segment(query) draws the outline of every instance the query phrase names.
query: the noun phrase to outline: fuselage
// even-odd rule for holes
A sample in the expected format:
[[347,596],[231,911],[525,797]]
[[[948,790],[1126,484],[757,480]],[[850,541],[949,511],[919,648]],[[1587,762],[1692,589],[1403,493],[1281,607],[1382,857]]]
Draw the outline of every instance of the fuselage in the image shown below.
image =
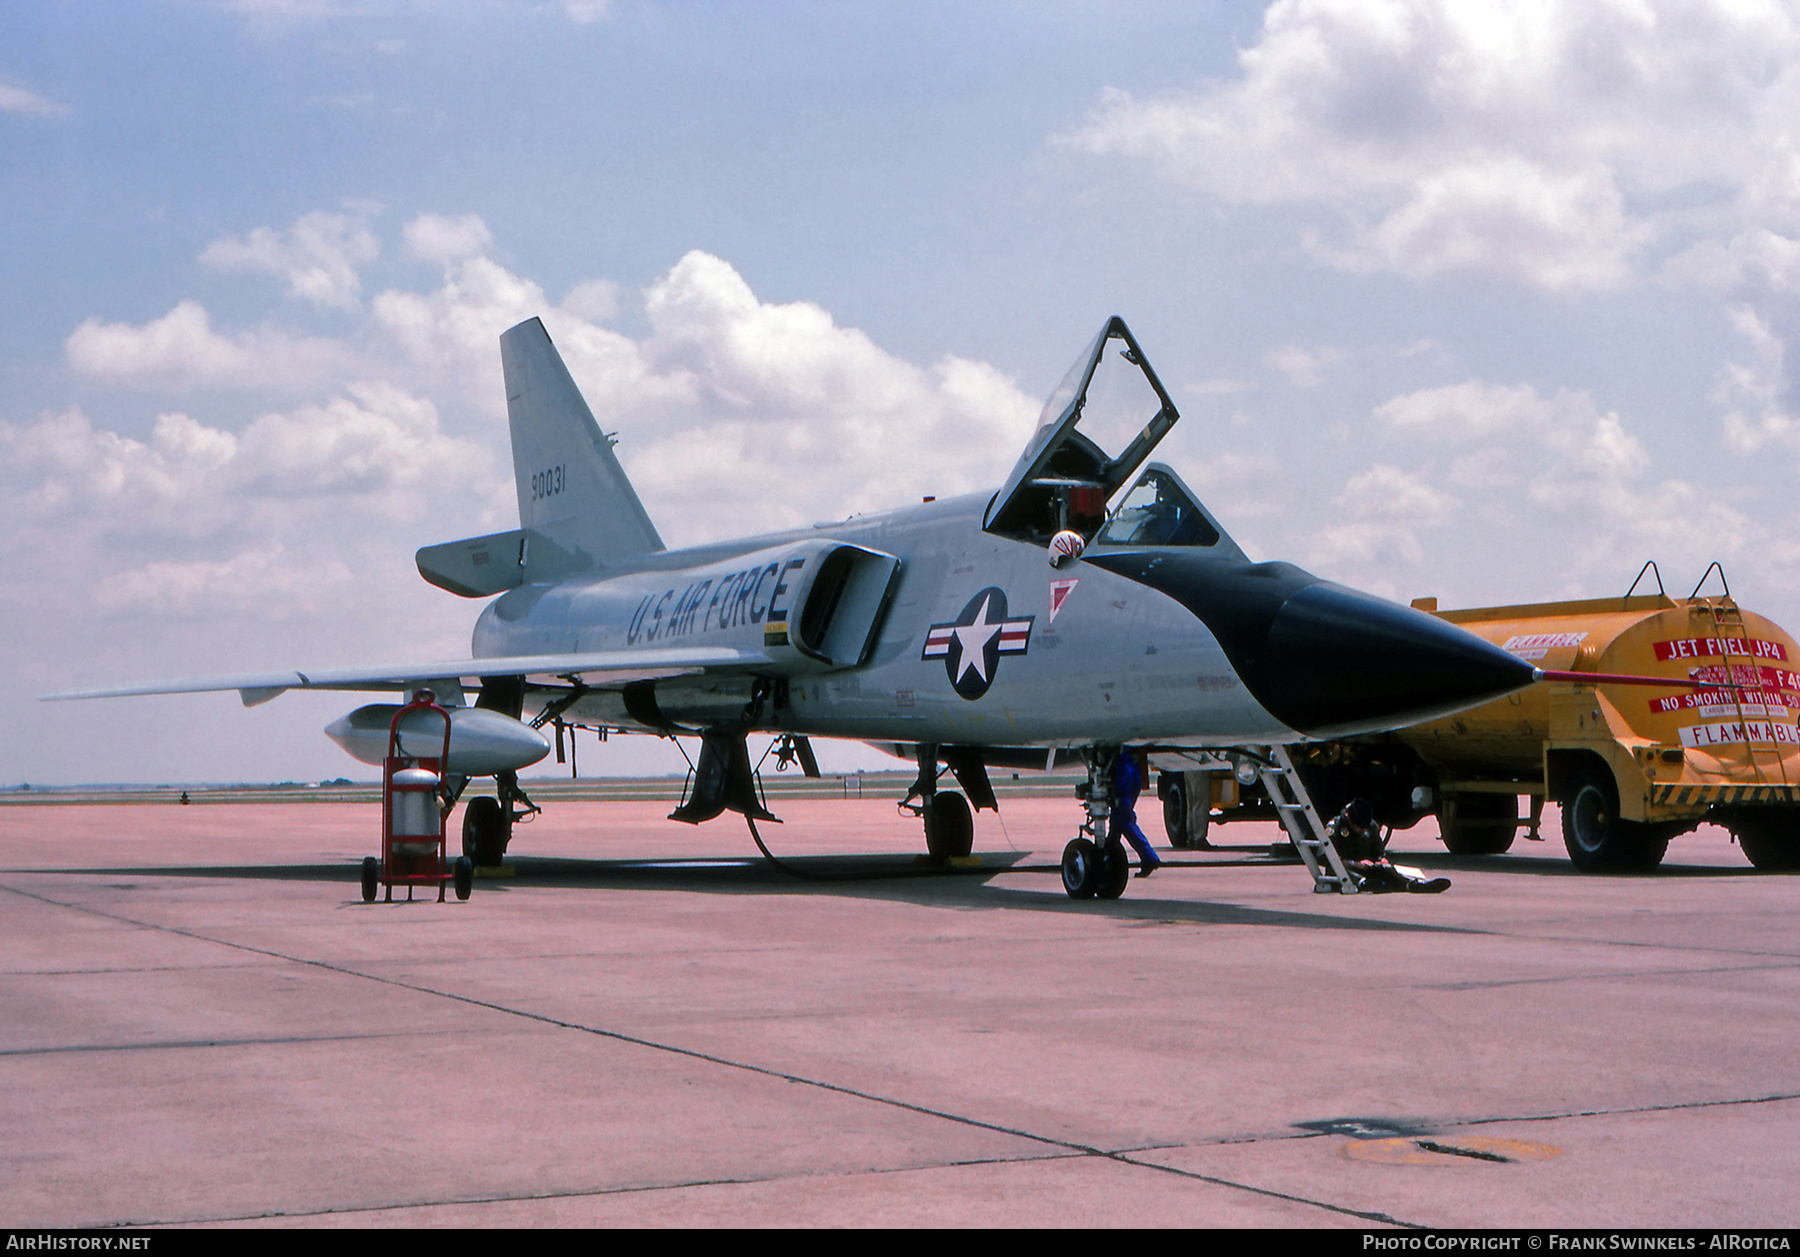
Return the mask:
[[[805,658],[779,669],[774,702],[759,712],[758,723],[796,733],[879,741],[998,746],[1046,746],[1125,742],[1200,745],[1279,742],[1383,728],[1469,705],[1530,682],[1530,667],[1431,617],[1332,585],[1287,564],[1248,564],[1233,546],[1091,546],[1083,558],[1052,568],[1043,546],[992,535],[981,528],[988,495],[973,495],[721,544],[637,556],[581,578],[511,590],[485,608],[474,631],[474,654],[485,658],[682,646],[787,644],[786,626],[800,613],[790,584],[810,543],[842,543],[899,560],[859,661],[846,665]],[[565,713],[571,718],[629,728],[695,730],[742,719],[760,678],[754,671],[664,678],[584,696]]]

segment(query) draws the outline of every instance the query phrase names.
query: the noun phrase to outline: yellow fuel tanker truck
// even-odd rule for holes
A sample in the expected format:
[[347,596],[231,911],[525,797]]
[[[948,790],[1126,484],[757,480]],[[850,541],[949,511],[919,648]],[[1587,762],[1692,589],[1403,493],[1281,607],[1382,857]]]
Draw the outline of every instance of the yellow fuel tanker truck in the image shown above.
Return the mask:
[[[1294,748],[1303,780],[1321,812],[1330,817],[1352,797],[1367,797],[1382,822],[1404,829],[1434,815],[1447,848],[1458,855],[1506,852],[1523,824],[1535,836],[1545,800],[1560,804],[1564,844],[1582,871],[1655,867],[1671,839],[1708,820],[1727,827],[1758,869],[1800,869],[1800,647],[1779,625],[1739,608],[1727,589],[1721,596],[1673,599],[1663,594],[1447,611],[1424,598],[1415,604],[1551,672],[1596,674],[1596,681],[1547,681],[1463,714],[1391,733]],[[1268,800],[1227,772],[1164,771],[1159,782],[1168,834],[1176,846],[1204,845],[1212,822],[1273,816]],[[1602,674],[1669,678],[1684,684],[1661,687],[1605,681]]]

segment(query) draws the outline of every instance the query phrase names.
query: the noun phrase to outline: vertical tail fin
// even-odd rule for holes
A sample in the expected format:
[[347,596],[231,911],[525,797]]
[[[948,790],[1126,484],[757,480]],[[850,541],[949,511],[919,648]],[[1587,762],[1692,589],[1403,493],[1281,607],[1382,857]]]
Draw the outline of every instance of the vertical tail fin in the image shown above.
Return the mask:
[[599,565],[610,560],[664,550],[663,542],[539,319],[532,318],[506,331],[500,339],[521,526]]

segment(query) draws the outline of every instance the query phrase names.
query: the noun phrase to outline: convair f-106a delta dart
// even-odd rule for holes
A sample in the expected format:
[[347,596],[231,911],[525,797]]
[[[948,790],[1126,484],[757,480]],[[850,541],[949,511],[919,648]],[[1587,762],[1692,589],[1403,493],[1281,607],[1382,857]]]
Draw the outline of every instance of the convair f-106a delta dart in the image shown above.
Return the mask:
[[[521,528],[418,550],[423,578],[461,597],[493,599],[478,617],[471,659],[284,672],[88,690],[51,697],[84,698],[237,689],[248,706],[293,689],[432,692],[450,712],[450,743],[439,802],[446,816],[473,776],[493,776],[495,795],[470,798],[463,820],[464,851],[480,866],[499,863],[515,822],[535,809],[517,779],[569,726],[699,738],[698,764],[674,820],[699,823],[729,810],[767,820],[745,741],[752,732],[779,738],[779,757],[817,773],[809,737],[864,740],[916,761],[919,774],[902,804],[922,818],[928,850],[941,857],[969,854],[975,809],[997,806],[987,770],[1085,762],[1082,833],[1064,852],[1064,884],[1073,897],[1117,896],[1129,876],[1125,849],[1107,834],[1118,756],[1148,752],[1162,766],[1231,765],[1245,781],[1260,775],[1279,801],[1295,798],[1286,744],[1391,729],[1457,711],[1531,684],[1533,666],[1438,618],[1335,585],[1284,562],[1251,562],[1169,466],[1146,462],[1179,413],[1125,323],[1111,318],[1050,396],[1023,454],[997,492],[913,504],[883,515],[668,551],[539,319],[519,323],[500,338]],[[382,764],[395,705],[353,710],[326,731],[357,759]],[[399,732],[405,752],[436,756],[442,722]],[[1303,849],[1321,887],[1338,879]]]

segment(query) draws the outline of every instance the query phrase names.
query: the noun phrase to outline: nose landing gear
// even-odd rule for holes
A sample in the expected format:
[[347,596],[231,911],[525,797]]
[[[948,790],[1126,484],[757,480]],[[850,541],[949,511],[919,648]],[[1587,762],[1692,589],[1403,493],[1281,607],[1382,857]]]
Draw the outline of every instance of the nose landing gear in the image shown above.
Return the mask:
[[1108,824],[1116,802],[1112,780],[1112,762],[1118,750],[1095,747],[1085,753],[1089,779],[1077,786],[1077,795],[1083,802],[1085,817],[1078,836],[1064,848],[1061,866],[1064,889],[1072,899],[1119,899],[1131,877],[1130,859],[1121,840],[1107,835]]
[[1062,874],[1065,891],[1072,898],[1116,899],[1122,895],[1130,878],[1130,864],[1122,843],[1115,841],[1100,846],[1086,838],[1076,838],[1066,846],[1062,858]]

